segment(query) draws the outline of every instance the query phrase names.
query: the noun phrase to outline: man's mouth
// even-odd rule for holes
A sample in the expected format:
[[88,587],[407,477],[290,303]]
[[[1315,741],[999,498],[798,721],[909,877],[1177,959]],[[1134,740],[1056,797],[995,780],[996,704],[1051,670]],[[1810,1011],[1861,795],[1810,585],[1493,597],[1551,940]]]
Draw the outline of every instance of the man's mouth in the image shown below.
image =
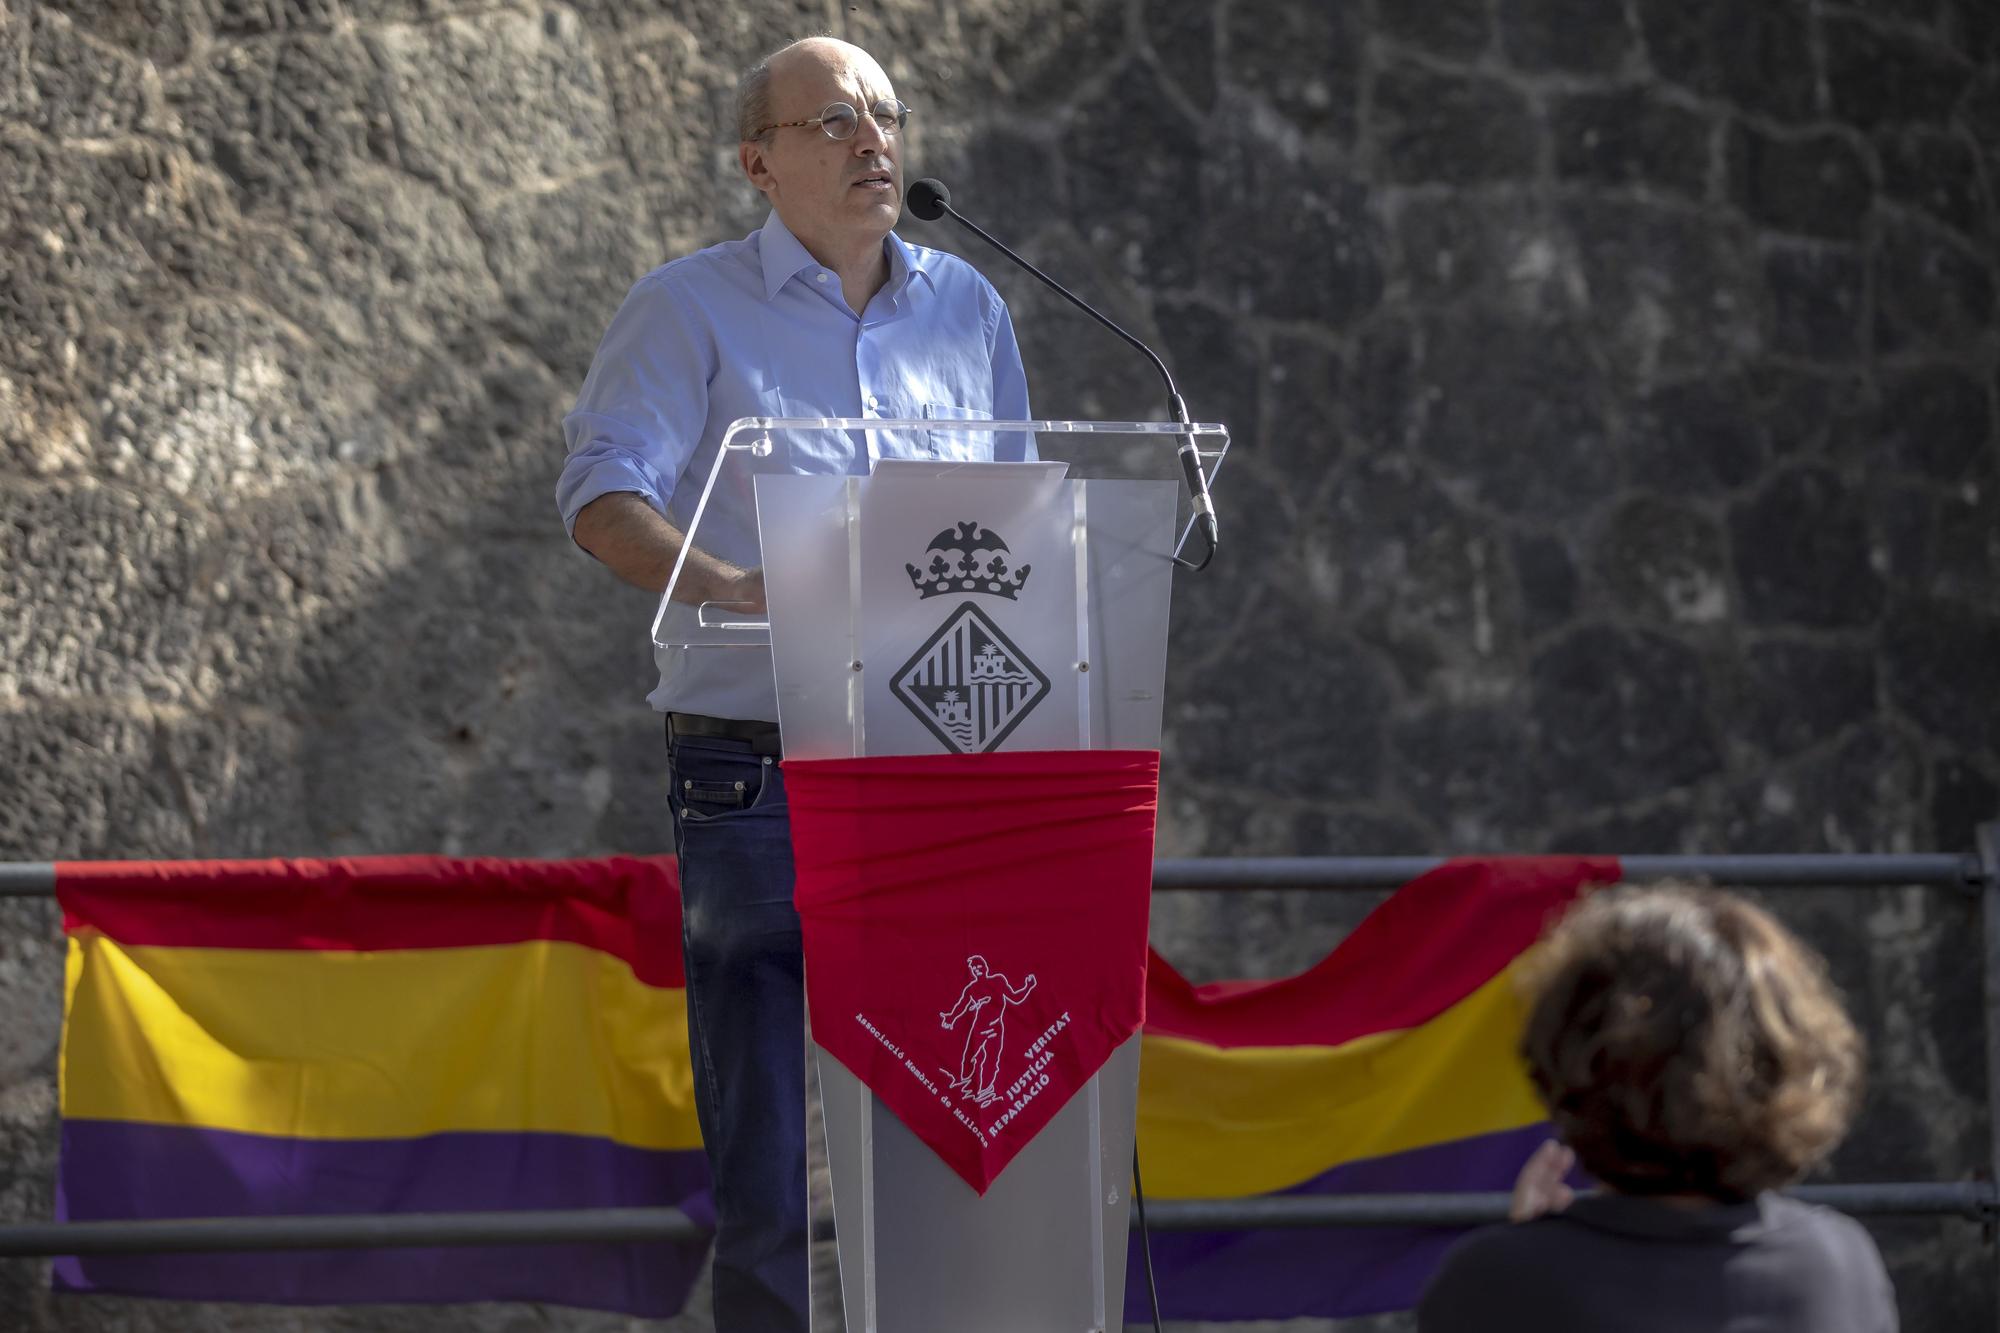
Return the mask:
[[893,192],[894,188],[892,173],[886,170],[866,173],[856,181],[851,188],[861,189],[878,192]]

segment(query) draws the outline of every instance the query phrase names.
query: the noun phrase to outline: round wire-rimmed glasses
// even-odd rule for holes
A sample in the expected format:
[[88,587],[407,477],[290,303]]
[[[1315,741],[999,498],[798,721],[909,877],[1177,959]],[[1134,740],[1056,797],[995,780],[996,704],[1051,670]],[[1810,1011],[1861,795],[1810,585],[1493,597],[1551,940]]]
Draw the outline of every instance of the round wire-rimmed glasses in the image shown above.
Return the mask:
[[[829,138],[839,142],[850,139],[858,128],[859,114],[854,106],[844,102],[834,102],[825,107],[818,117],[798,121],[769,124],[759,129],[751,138],[760,139],[769,131],[779,128],[810,127],[817,126]],[[894,135],[903,129],[912,108],[898,99],[884,99],[874,104],[869,113],[884,136]]]

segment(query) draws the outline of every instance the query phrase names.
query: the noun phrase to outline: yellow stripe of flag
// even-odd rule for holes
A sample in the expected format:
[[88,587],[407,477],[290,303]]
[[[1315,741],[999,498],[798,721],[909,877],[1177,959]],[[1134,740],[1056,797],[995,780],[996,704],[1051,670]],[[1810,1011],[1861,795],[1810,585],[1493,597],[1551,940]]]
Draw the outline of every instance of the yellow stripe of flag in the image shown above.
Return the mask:
[[89,930],[69,938],[61,1084],[63,1115],[328,1139],[404,1138],[451,1131],[549,1132],[603,1137],[642,1149],[694,1149],[700,1142],[693,1104],[684,991],[643,985],[622,960],[579,945],[548,941],[460,948],[351,952],[125,946]]
[[1345,1163],[1525,1126],[1546,1118],[1515,1051],[1525,1016],[1516,980],[1518,960],[1464,1000],[1420,1027],[1369,1035],[1337,1046],[1220,1048],[1173,1037],[1147,1036],[1142,1045],[1138,1132],[1148,1191],[1164,1198],[1222,1198],[1270,1192],[1296,1186]]

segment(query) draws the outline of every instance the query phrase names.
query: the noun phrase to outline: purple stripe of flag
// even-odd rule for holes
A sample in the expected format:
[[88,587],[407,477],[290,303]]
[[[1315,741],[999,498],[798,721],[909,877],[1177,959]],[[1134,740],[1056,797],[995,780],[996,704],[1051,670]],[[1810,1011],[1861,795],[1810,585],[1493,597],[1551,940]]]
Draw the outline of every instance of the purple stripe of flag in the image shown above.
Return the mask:
[[[521,1133],[450,1133],[415,1139],[369,1140],[292,1139],[195,1128],[96,1120],[67,1120],[63,1125],[56,1216],[68,1221],[303,1214],[400,1213],[675,1205],[712,1222],[707,1166],[702,1152],[637,1149],[583,1136]],[[65,1257],[54,1263],[55,1289],[188,1299],[306,1304],[519,1300],[608,1310],[645,1317],[668,1317],[680,1311],[704,1261],[706,1244],[588,1244]]]
[[[1163,1319],[1216,1321],[1351,1317],[1411,1308],[1446,1250],[1467,1229],[1426,1227],[1341,1228],[1155,1234],[1151,1244]],[[1383,1194],[1510,1190],[1522,1163],[1552,1133],[1544,1123],[1350,1163],[1280,1193],[1284,1195]],[[1135,1248],[1128,1261],[1127,1322],[1151,1324],[1143,1258]]]

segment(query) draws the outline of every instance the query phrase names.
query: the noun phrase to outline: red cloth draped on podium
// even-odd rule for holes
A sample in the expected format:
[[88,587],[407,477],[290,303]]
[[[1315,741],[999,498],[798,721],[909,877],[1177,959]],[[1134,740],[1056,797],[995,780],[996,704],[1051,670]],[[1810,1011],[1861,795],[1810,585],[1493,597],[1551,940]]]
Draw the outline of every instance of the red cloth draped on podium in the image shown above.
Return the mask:
[[813,1038],[862,1081],[979,1193],[1142,1024],[1159,754],[1148,751],[1079,751],[882,757],[785,762]]

